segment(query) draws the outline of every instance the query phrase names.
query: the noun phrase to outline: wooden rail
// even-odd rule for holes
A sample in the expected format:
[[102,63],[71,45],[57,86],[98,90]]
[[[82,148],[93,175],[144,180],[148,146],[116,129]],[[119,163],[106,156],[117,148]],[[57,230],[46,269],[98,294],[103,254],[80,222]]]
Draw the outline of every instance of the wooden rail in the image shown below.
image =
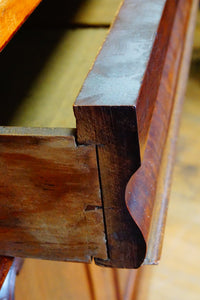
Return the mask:
[[[123,5],[99,54],[82,88],[74,107],[77,124],[78,144],[97,144],[98,159],[107,234],[109,260],[105,261],[96,259],[96,263],[109,266],[134,268],[140,266],[145,257],[148,235],[151,222],[159,170],[167,136],[182,56],[188,20],[191,13],[192,1],[180,0],[176,2],[166,1],[158,1],[154,4],[150,1],[139,1],[135,2],[126,0]],[[123,202],[126,187],[126,207]]]

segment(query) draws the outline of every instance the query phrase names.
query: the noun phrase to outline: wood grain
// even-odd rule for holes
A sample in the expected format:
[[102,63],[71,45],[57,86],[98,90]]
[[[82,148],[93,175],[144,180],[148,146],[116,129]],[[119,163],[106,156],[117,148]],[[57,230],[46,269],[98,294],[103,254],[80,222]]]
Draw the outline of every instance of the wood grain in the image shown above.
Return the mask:
[[198,0],[192,2],[193,3],[187,30],[181,64],[180,68],[178,81],[175,94],[174,101],[173,110],[171,118],[170,125],[166,142],[163,154],[159,173],[159,177],[157,183],[156,194],[152,218],[152,223],[150,229],[147,252],[144,263],[147,264],[158,264],[160,260],[164,236],[165,226],[167,214],[168,204],[170,196],[170,192],[172,180],[173,169],[175,161],[176,147],[178,135],[180,120],[182,109],[187,84],[192,48],[196,16],[198,4]]
[[51,259],[85,261],[89,262],[92,256],[107,257],[105,241],[102,206],[99,189],[98,175],[96,161],[96,150],[94,146],[76,146],[74,136],[63,135],[59,136],[57,130],[50,129],[51,135],[40,129],[40,135],[21,134],[0,134],[0,141],[0,188],[0,251],[1,255],[6,255],[24,257],[33,257]]
[[[177,88],[178,79],[184,46],[186,31],[188,23],[188,19],[191,13],[192,1],[187,1],[181,0],[178,5],[178,9],[175,20],[166,57],[166,60],[160,85],[153,114],[142,165],[138,171],[130,179],[126,189],[126,202],[128,210],[141,230],[145,240],[147,243],[156,193],[157,182],[159,177],[159,172],[168,131],[175,95]],[[186,61],[187,65],[189,62],[187,59]]]
[[[133,210],[128,206],[133,218],[131,219],[124,204],[125,187],[132,174],[140,167],[140,153],[142,158],[150,129],[152,135],[150,145],[156,149],[150,152],[146,152],[154,155],[151,161],[153,167],[154,163],[158,170],[167,133],[181,57],[184,38],[191,2],[182,0],[171,3],[170,1],[157,1],[153,6],[151,2],[137,2],[126,0],[123,5],[115,22],[84,84],[75,104],[74,109],[77,122],[78,143],[82,144],[93,143],[98,145],[98,158],[101,180],[102,194],[104,207],[110,263],[96,260],[97,263],[119,267],[138,267],[143,261],[145,256],[147,235],[141,233],[140,228],[144,226],[145,230],[149,230],[150,220],[149,214],[144,212],[147,196],[145,192],[149,193],[148,188],[144,190],[144,177],[127,189],[128,201],[134,198]],[[143,204],[140,197],[131,197],[135,188],[145,195]],[[149,206],[153,207],[154,193],[148,199]],[[166,99],[160,103],[156,99],[162,96]],[[138,219],[143,223],[137,228]],[[134,209],[138,205],[137,216]],[[152,125],[152,118],[156,124]],[[150,14],[156,16],[150,18]],[[151,186],[151,180],[147,185]],[[133,221],[136,216],[136,223]],[[158,139],[159,131],[161,135]],[[142,50],[137,51],[138,47]]]
[[42,0],[3,0],[1,1],[0,2],[0,22],[1,26],[0,29],[0,52],[18,29],[28,17],[36,7],[41,1]]

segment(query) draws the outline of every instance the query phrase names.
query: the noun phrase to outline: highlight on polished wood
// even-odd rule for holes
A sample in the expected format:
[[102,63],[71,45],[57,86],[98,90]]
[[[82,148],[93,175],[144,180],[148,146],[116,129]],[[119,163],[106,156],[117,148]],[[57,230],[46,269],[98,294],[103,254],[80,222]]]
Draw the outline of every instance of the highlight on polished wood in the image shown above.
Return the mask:
[[42,0],[1,0],[0,3],[0,51],[1,51],[11,38],[28,17],[41,1]]

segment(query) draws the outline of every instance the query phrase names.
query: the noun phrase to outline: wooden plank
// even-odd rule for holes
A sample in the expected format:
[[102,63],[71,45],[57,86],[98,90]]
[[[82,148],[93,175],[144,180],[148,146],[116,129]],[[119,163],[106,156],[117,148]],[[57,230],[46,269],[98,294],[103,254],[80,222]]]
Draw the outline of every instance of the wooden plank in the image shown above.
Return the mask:
[[100,46],[106,35],[107,29],[78,29],[76,30],[44,30],[20,31],[9,44],[6,49],[0,55],[1,73],[0,78],[2,87],[0,92],[0,96],[4,101],[3,108],[0,113],[0,125],[47,127],[67,127],[75,128],[76,125],[72,107],[77,95]]
[[[75,104],[74,110],[76,115],[78,140],[79,144],[90,143],[98,144],[98,158],[101,180],[102,195],[103,199],[110,261],[104,262],[96,260],[97,263],[119,267],[138,267],[144,260],[146,249],[144,234],[130,216],[124,203],[124,196],[126,184],[132,175],[140,165],[140,152],[142,159],[150,127],[159,88],[165,92],[161,112],[162,119],[158,117],[164,129],[161,141],[154,139],[156,146],[163,150],[169,122],[173,96],[168,103],[169,92],[168,87],[165,91],[165,84],[160,88],[160,84],[166,80],[168,75],[170,89],[175,89],[184,38],[191,2],[180,0],[172,3],[168,1],[147,2],[126,0],[123,5],[115,22],[84,84]],[[135,197],[134,201],[140,208],[142,212],[139,211],[137,218],[141,217],[142,222],[149,218],[147,213],[143,219],[144,206],[139,205],[140,198]],[[129,193],[129,200],[133,193],[131,187]],[[179,25],[174,26],[174,19]],[[156,163],[160,158],[154,157]],[[140,183],[140,191],[144,187]],[[147,201],[152,204],[152,198]],[[169,68],[166,61],[171,63]],[[135,215],[129,207],[133,217]],[[177,31],[180,37],[177,40]]]
[[128,210],[143,234],[144,240],[147,243],[155,200],[157,183],[159,176],[159,172],[166,140],[175,95],[176,91],[183,50],[185,41],[185,35],[188,23],[188,19],[191,13],[192,1],[181,0],[178,5],[178,9],[174,23],[171,35],[160,85],[152,118],[142,164],[139,170],[132,176],[127,185],[125,198]]
[[0,25],[1,23],[0,30],[0,52],[18,29],[28,17],[36,7],[41,1],[42,0],[3,0],[1,1],[0,2]]
[[0,250],[0,254],[4,255],[24,257],[34,257],[47,259],[90,262],[91,256],[107,257],[105,241],[102,206],[97,168],[95,146],[77,146],[74,136],[58,135],[58,130],[51,129],[49,133],[40,129],[40,135],[36,134],[4,134],[0,135]]
[[198,0],[194,0],[193,4],[185,40],[183,55],[181,64],[174,102],[173,111],[170,123],[170,126],[164,151],[160,168],[159,178],[157,184],[156,196],[155,201],[151,227],[149,236],[147,252],[144,263],[147,264],[157,264],[160,260],[163,242],[167,211],[170,194],[170,189],[171,185],[173,168],[175,161],[175,155],[176,149],[177,139],[179,128],[180,119],[185,92],[187,84],[192,48],[195,24],[196,15],[198,4]]

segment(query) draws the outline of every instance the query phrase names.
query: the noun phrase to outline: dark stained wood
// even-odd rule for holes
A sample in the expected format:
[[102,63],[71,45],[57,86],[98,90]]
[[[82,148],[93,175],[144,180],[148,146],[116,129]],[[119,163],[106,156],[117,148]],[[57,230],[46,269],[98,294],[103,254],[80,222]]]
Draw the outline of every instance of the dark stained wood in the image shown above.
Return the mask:
[[[146,244],[155,194],[157,178],[163,150],[165,143],[173,102],[173,98],[176,86],[185,33],[191,5],[191,1],[150,1],[133,1],[125,0],[113,26],[84,84],[75,104],[74,108],[77,124],[77,136],[79,144],[96,144],[98,151],[98,160],[104,209],[109,261],[95,260],[97,264],[116,267],[136,268],[140,266],[144,259],[146,251]],[[142,168],[137,171],[143,170],[142,176],[134,175],[129,183],[126,194],[126,202],[131,215],[131,219],[124,202],[124,197],[126,185],[131,176],[140,167],[140,156],[142,157]],[[139,194],[132,196],[136,190],[144,196],[142,202]],[[146,182],[147,175],[150,181]],[[152,179],[154,184],[151,190]],[[144,210],[148,208],[150,213]],[[143,165],[144,160],[146,169]]]
[[0,30],[0,52],[18,29],[24,22],[36,7],[41,1],[42,0],[2,0],[0,3],[0,25],[1,23]]
[[[76,133],[60,129],[0,128],[0,254],[27,257],[36,257],[52,259],[90,262],[92,255],[98,265],[122,268],[138,268],[144,260],[156,195],[159,191],[158,179],[165,175],[160,173],[160,169],[176,92],[188,20],[191,10],[192,0],[179,0],[171,2],[170,0],[144,1],[125,0],[108,37],[89,74],[74,107],[77,123],[77,144],[75,139]],[[116,284],[116,298],[120,294],[118,290],[117,273],[113,271],[113,278]],[[152,232],[163,229],[164,216]],[[153,263],[152,255],[147,257],[146,262]],[[162,244],[155,242],[159,253]]]
[[178,81],[175,94],[174,101],[173,110],[169,130],[160,168],[159,177],[157,181],[156,195],[155,200],[153,213],[152,218],[152,223],[150,229],[147,252],[144,263],[147,264],[156,264],[160,261],[161,253],[163,242],[167,211],[170,194],[170,190],[172,178],[173,167],[175,162],[175,158],[176,146],[179,128],[180,119],[184,97],[187,84],[188,74],[192,49],[196,15],[198,4],[198,0],[194,0],[186,35],[185,42],[181,64],[180,68]]
[[[92,256],[107,258],[105,239],[102,206],[97,167],[95,146],[77,146],[73,135],[69,136],[63,134],[63,129],[34,129],[31,135],[31,129],[26,129],[25,133],[13,134],[14,130],[6,128],[0,136],[0,255],[6,255],[24,257],[34,257],[46,259],[80,261],[89,262]],[[8,134],[9,130],[12,134]]]
[[159,172],[168,131],[171,114],[176,91],[180,67],[184,45],[186,29],[188,24],[188,17],[190,17],[192,1],[179,0],[178,11],[175,19],[173,31],[171,35],[164,68],[152,118],[148,137],[143,159],[142,165],[138,171],[130,179],[126,189],[126,203],[129,211],[142,233],[146,242],[147,242],[152,216],[156,194],[156,189],[159,176]]

